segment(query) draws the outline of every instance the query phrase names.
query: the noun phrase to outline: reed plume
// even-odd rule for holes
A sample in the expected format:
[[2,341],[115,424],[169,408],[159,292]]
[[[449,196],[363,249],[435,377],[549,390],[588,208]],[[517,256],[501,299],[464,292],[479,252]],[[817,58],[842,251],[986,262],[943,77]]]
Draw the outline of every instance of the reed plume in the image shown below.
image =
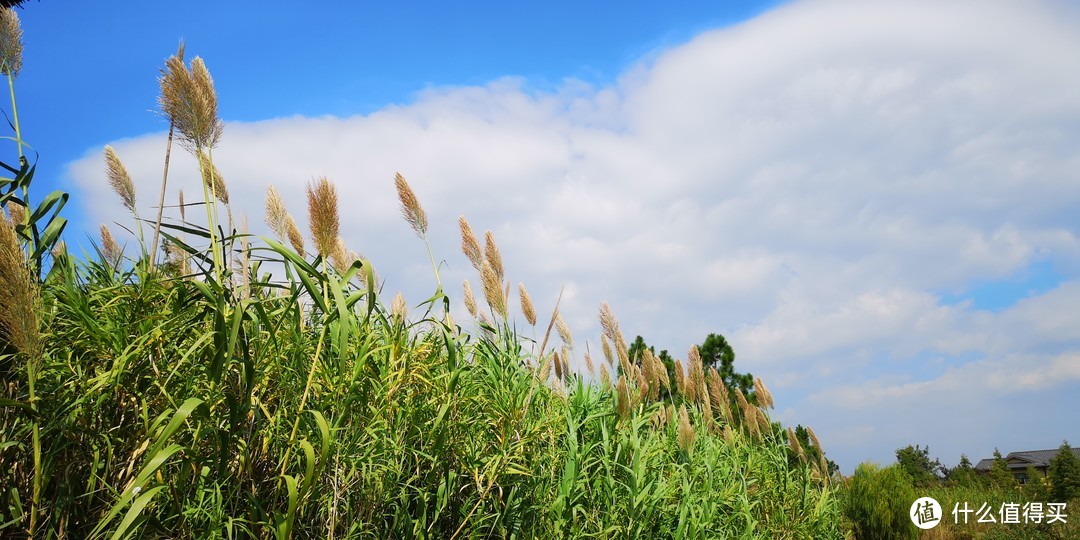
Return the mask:
[[536,313],[531,299],[523,283],[519,283],[519,292],[521,307],[526,320],[530,325],[535,326],[536,322]]
[[102,254],[104,258],[113,268],[119,264],[122,254],[122,250],[112,235],[110,231],[105,225],[100,225],[100,234],[102,245]]
[[500,316],[505,319],[507,315],[505,300],[502,287],[497,274],[490,262],[491,261],[485,260],[481,268],[481,277],[485,299],[489,306],[495,314]]
[[707,398],[707,392],[705,386],[705,378],[703,369],[703,365],[698,348],[695,344],[689,351],[687,389],[686,393],[692,402],[699,404]]
[[481,270],[484,257],[477,239],[465,217],[461,216],[459,219],[459,225],[461,232],[462,242],[461,247],[463,252],[477,271]]
[[114,191],[120,198],[125,208],[134,213],[136,201],[135,194],[135,187],[129,174],[113,147],[105,145],[106,174],[110,185]]
[[568,325],[562,317],[560,313],[556,313],[555,325],[561,341],[569,348],[573,348],[573,337]]
[[683,451],[688,452],[691,450],[696,436],[695,430],[690,422],[688,413],[685,405],[681,405],[679,412],[679,423],[677,437],[677,441],[679,446]]
[[615,362],[613,352],[610,343],[605,335],[601,335],[602,352],[608,365],[614,366]]
[[799,459],[805,462],[807,460],[807,456],[794,431],[791,427],[788,427],[786,431],[790,447]]
[[22,53],[23,49],[22,36],[22,31],[19,19],[15,11],[10,8],[2,8],[0,12],[0,73],[9,76],[13,79],[17,78],[22,66]]
[[290,214],[286,213],[285,220],[285,230],[289,241],[293,249],[301,258],[305,258],[305,252],[304,239],[302,234],[294,219]]
[[495,242],[494,237],[491,231],[485,231],[485,242],[484,257],[491,265],[496,274],[497,278],[501,282],[505,276],[504,269],[500,253]]
[[283,200],[279,192],[274,185],[270,185],[267,190],[265,201],[265,222],[280,240],[284,241],[286,239],[288,232],[286,228],[286,218],[288,214]]
[[607,364],[600,364],[600,379],[603,387],[611,387],[611,381],[610,374],[607,367]]
[[336,190],[333,184],[324,176],[307,185],[309,217],[312,239],[318,252],[325,260],[334,253],[337,248],[337,239],[339,235],[339,219]]
[[204,183],[217,199],[228,206],[229,203],[229,194],[222,175],[216,165],[211,160],[210,155],[204,152],[202,163],[202,174]]
[[822,449],[820,441],[811,427],[809,426],[805,428],[812,446],[820,450]]
[[586,351],[584,355],[584,360],[586,367],[587,371],[591,374],[595,374],[595,367],[587,346]]
[[17,227],[26,221],[26,210],[22,205],[10,199],[6,205],[7,213],[11,223],[12,227]]
[[676,380],[676,387],[679,394],[686,396],[688,395],[686,376],[680,359],[676,359],[674,368]]
[[756,377],[754,380],[754,391],[758,398],[759,403],[762,407],[769,408],[773,407],[774,403],[771,393],[764,384],[760,377]]
[[401,204],[403,216],[420,238],[424,238],[428,227],[428,222],[426,214],[408,183],[400,173],[395,174],[395,184]]
[[465,280],[463,285],[464,291],[464,302],[468,311],[472,317],[477,317],[477,310],[475,298],[470,284],[468,280]]
[[562,380],[564,375],[562,363],[561,358],[558,352],[553,352],[553,360],[555,372],[556,379]]
[[616,406],[617,414],[621,419],[626,420],[630,417],[632,406],[630,392],[626,382],[626,376],[621,376],[618,380],[616,387],[617,401]]
[[391,311],[393,316],[399,321],[404,321],[407,315],[407,306],[404,298],[401,292],[398,292],[393,299]]
[[41,344],[37,316],[40,305],[40,295],[12,222],[0,214],[0,333],[20,352],[26,355],[30,362],[38,362],[38,349]]
[[186,207],[184,197],[184,193],[182,189],[179,192],[178,200],[179,204],[179,209],[181,217],[181,221],[184,222],[186,221]]
[[182,146],[193,152],[213,148],[218,144],[223,128],[223,124],[217,115],[217,98],[212,79],[201,57],[194,57],[190,69],[184,64],[182,46],[179,55],[168,58],[160,80],[161,94],[159,100],[161,110],[180,134],[179,139]]

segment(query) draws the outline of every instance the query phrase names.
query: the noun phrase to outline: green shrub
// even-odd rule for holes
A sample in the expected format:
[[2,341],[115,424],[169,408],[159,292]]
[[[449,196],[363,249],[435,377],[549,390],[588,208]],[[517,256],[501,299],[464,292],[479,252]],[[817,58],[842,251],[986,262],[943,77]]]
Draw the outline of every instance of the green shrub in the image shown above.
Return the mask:
[[871,463],[864,463],[858,466],[843,497],[844,513],[852,523],[856,538],[878,540],[917,538],[917,530],[908,515],[911,504],[918,498],[913,490],[911,478],[896,465],[882,469]]

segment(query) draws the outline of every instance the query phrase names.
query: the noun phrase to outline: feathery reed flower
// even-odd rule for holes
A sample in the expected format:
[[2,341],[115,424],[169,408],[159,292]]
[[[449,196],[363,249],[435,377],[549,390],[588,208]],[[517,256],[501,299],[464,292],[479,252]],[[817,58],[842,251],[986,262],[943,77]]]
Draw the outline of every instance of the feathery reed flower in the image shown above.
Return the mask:
[[707,398],[707,392],[705,386],[705,379],[702,361],[697,346],[695,345],[689,350],[687,390],[687,394],[693,403],[699,404]]
[[26,210],[22,205],[11,200],[10,199],[6,205],[7,214],[12,227],[16,227],[22,224],[26,219]]
[[536,313],[531,299],[523,283],[519,283],[519,292],[521,307],[526,320],[530,325],[535,326],[536,322]]
[[675,364],[676,387],[679,394],[686,396],[688,394],[686,377],[683,365],[680,359],[676,359]]
[[393,299],[391,311],[393,316],[399,321],[404,321],[407,315],[407,306],[404,298],[401,292],[398,292]]
[[489,306],[495,314],[505,318],[507,315],[504,295],[500,281],[496,272],[489,261],[485,260],[481,268],[481,276],[485,299]]
[[23,45],[22,40],[22,30],[18,16],[12,8],[1,8],[0,13],[0,73],[16,78],[21,70]]
[[178,201],[179,199],[179,209],[181,217],[182,222],[186,221],[186,207],[184,199],[184,194],[182,188],[179,192]]
[[492,267],[496,273],[498,280],[502,281],[505,275],[501,256],[494,239],[493,233],[490,230],[485,232],[485,241],[484,258],[491,263]]
[[680,448],[684,451],[689,452],[693,445],[696,434],[694,428],[690,422],[688,413],[685,405],[681,405],[679,412],[679,423],[677,437],[677,441]]
[[223,128],[223,124],[217,115],[217,98],[212,79],[202,59],[198,57],[192,60],[190,70],[183,62],[183,45],[178,53],[167,60],[160,81],[161,94],[159,98],[160,107],[165,116],[169,118],[176,130],[180,133],[179,140],[181,144],[191,151],[214,148],[219,141]]
[[0,213],[0,334],[19,351],[27,355],[29,361],[37,362],[39,349],[41,343],[37,317],[40,301],[36,283],[28,265],[13,224]]
[[587,371],[591,374],[595,374],[595,367],[593,361],[587,347],[584,356],[584,360],[586,367]]
[[794,431],[791,427],[788,427],[786,431],[789,443],[792,450],[802,461],[806,461],[807,456]]
[[305,257],[304,239],[294,219],[290,214],[286,213],[285,220],[285,230],[289,241],[293,249],[301,258]]
[[609,304],[606,301],[601,304],[600,315],[599,317],[604,333],[612,343],[619,360],[620,367],[623,371],[627,371],[630,364],[626,342],[615,317]]
[[428,222],[426,214],[408,183],[400,173],[396,173],[395,178],[395,184],[402,207],[402,213],[406,220],[414,230],[419,237],[423,238],[426,233],[428,226]]
[[611,380],[609,371],[606,364],[600,364],[600,379],[603,387],[611,387]]
[[339,235],[339,219],[336,188],[326,177],[321,177],[307,185],[309,216],[312,239],[319,254],[325,259],[333,254],[337,248],[337,239]]
[[470,284],[468,280],[465,280],[463,284],[464,292],[464,302],[468,311],[472,317],[477,317],[477,310],[475,298]]
[[617,400],[616,405],[617,414],[621,419],[625,420],[629,418],[632,408],[630,392],[626,382],[626,376],[621,376],[618,380],[616,387]]
[[749,403],[740,388],[736,387],[734,391],[739,408],[740,414],[744,424],[749,423],[756,423],[756,419],[751,415]]
[[771,393],[764,384],[760,377],[755,377],[754,382],[754,391],[758,398],[759,403],[762,407],[769,408],[773,407],[774,403]]
[[340,275],[344,275],[347,271],[352,262],[349,258],[349,251],[346,246],[343,238],[338,237],[336,241],[335,249],[330,255],[331,263]]
[[555,375],[556,379],[562,380],[564,375],[563,368],[561,358],[558,352],[553,352],[553,362],[555,371]]
[[287,235],[286,226],[286,221],[287,211],[281,195],[274,185],[270,185],[267,190],[265,202],[265,222],[280,240],[284,241]]
[[818,451],[822,449],[820,441],[811,427],[807,426],[806,429],[809,439],[813,447],[818,449]]
[[605,335],[601,335],[602,352],[608,365],[614,366],[615,362],[613,352],[610,343]]
[[177,244],[171,242],[167,244],[167,252],[169,261],[175,265],[176,270],[179,275],[184,276],[191,274],[191,269],[188,254]]
[[213,192],[214,196],[224,204],[229,204],[229,195],[223,177],[216,165],[211,161],[208,153],[204,153],[203,158],[201,163],[203,180],[207,187]]
[[115,240],[110,231],[105,225],[100,225],[100,234],[102,245],[102,254],[105,259],[110,265],[115,266],[119,263],[122,253],[121,249]]
[[640,358],[641,370],[646,381],[650,389],[649,395],[651,398],[654,394],[658,395],[659,391],[659,378],[651,358],[652,354],[647,348]]
[[561,313],[556,312],[555,325],[561,341],[569,348],[573,348],[573,337],[568,325],[561,316]]
[[135,187],[129,174],[113,147],[105,145],[106,174],[111,187],[114,191],[121,199],[125,207],[130,211],[135,212]]
[[477,271],[481,271],[483,256],[479,243],[468,222],[463,215],[459,219],[459,225],[461,232],[462,242],[461,247],[463,252]]

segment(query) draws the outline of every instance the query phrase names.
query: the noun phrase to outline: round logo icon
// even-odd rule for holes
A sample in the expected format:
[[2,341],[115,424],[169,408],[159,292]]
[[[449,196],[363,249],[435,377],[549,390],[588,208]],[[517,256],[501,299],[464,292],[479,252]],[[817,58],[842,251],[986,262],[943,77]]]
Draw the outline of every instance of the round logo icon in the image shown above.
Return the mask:
[[943,518],[942,509],[939,503],[934,499],[930,497],[921,497],[912,504],[910,509],[909,516],[913,523],[921,529],[930,529],[938,525]]

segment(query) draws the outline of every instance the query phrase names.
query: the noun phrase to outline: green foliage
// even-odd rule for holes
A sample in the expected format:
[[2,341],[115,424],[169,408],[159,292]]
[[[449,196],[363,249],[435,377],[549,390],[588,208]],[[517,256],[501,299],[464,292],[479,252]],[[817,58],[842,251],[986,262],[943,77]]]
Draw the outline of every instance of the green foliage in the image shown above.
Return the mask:
[[[453,323],[435,265],[436,291],[407,317],[383,301],[370,260],[330,265],[319,256],[307,258],[272,238],[256,244],[244,235],[182,221],[161,223],[172,264],[154,267],[146,254],[122,266],[101,256],[82,262],[62,255],[39,292],[43,351],[39,371],[22,369],[8,354],[1,361],[0,406],[0,537],[149,538],[841,538],[838,496],[806,464],[790,462],[786,440],[776,431],[732,429],[690,402],[683,422],[674,421],[670,405],[637,402],[620,416],[615,387],[589,384],[572,372],[552,380],[545,368],[554,358],[517,334],[513,322],[496,314],[470,328]],[[31,234],[22,236],[27,255],[42,245]],[[269,262],[284,275],[260,271]],[[637,381],[623,382],[637,396]]]
[[1050,462],[1049,474],[1051,486],[1050,499],[1057,502],[1067,502],[1073,499],[1080,498],[1080,461],[1076,457],[1066,440],[1059,448],[1059,453]]
[[929,447],[923,448],[918,445],[914,446],[909,446],[896,450],[897,464],[912,480],[914,486],[928,486],[938,483],[940,479],[938,473],[945,470],[939,460],[935,459],[931,460],[929,456]]
[[[638,335],[628,348],[628,355],[633,364],[640,366],[643,353],[648,350],[658,357],[667,372],[669,382],[675,380],[675,364],[673,359],[667,350],[662,350],[658,353],[656,353],[655,347],[647,345],[642,336]],[[669,401],[674,396],[674,389],[669,386],[659,388],[659,401]]]
[[950,484],[960,486],[975,486],[978,482],[977,474],[971,462],[965,454],[962,454],[959,464],[955,467],[949,470],[947,475],[947,479]]
[[871,463],[863,463],[858,466],[853,476],[850,480],[843,498],[844,513],[853,525],[856,539],[879,539],[884,540],[917,538],[917,529],[907,514],[912,503],[918,498],[912,486],[912,480],[899,465],[895,465],[882,469]]
[[715,367],[718,371],[726,386],[730,389],[738,388],[746,395],[752,399],[751,395],[753,388],[753,376],[749,373],[741,374],[734,371],[735,351],[721,334],[710,333],[698,348],[702,359],[703,367]]
[[1016,479],[1009,468],[1007,463],[998,449],[995,448],[993,461],[989,472],[988,481],[991,486],[999,488],[1015,488],[1017,485]]

